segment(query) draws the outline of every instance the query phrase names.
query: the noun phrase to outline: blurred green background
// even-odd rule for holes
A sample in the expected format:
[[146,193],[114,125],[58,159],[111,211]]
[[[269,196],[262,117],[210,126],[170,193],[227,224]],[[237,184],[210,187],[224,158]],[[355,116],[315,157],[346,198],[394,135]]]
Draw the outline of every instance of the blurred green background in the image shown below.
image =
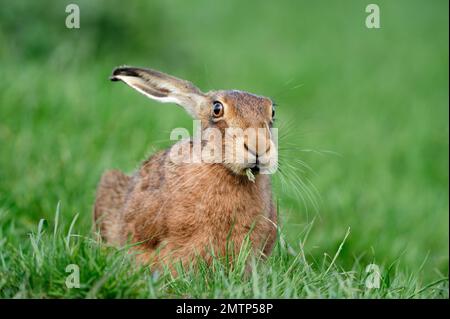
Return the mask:
[[[272,97],[278,103],[277,116],[288,179],[274,177],[284,235],[292,245],[298,247],[298,240],[313,222],[305,250],[310,259],[320,259],[325,254],[333,255],[350,226],[350,233],[339,259],[340,264],[351,266],[356,259],[365,264],[373,261],[386,264],[398,261],[401,267],[414,271],[422,270],[426,280],[448,273],[449,208],[448,185],[448,123],[448,1],[376,1],[381,11],[381,30],[367,29],[365,23],[367,1],[133,1],[75,1],[81,10],[81,29],[67,29],[65,25],[67,1],[2,1],[0,7],[0,209],[7,217],[9,227],[3,229],[1,240],[20,243],[41,217],[53,220],[57,203],[61,202],[63,217],[70,220],[76,213],[80,213],[79,228],[85,235],[91,231],[91,211],[96,184],[104,170],[115,167],[131,173],[147,155],[170,144],[169,133],[175,127],[193,127],[190,118],[178,107],[154,103],[126,87],[107,81],[112,69],[121,64],[151,67],[193,81],[202,89],[240,89]],[[307,190],[299,189],[294,171],[306,184]],[[309,198],[308,193],[314,193],[314,186],[320,194]]]

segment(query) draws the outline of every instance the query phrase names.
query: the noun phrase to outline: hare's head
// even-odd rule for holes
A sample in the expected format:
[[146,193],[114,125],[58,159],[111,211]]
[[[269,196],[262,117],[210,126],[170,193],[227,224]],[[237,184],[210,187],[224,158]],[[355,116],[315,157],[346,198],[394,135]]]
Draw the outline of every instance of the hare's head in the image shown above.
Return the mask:
[[277,151],[272,128],[275,112],[274,103],[268,98],[237,90],[225,90],[202,92],[190,82],[154,70],[131,67],[119,67],[114,70],[111,80],[116,81],[120,80],[141,93],[152,99],[165,103],[169,102],[180,105],[195,119],[201,121],[201,126],[204,133],[202,146],[216,151],[214,155],[216,160],[219,152],[219,161],[236,174],[243,175],[249,167],[254,174],[259,172],[264,173],[271,173],[275,171],[277,166]]

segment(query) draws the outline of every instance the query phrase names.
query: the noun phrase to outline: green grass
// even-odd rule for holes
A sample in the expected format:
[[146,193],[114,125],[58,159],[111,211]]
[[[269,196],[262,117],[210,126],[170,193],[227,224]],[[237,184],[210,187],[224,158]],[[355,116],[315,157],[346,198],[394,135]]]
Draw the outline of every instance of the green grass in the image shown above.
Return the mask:
[[[378,289],[368,289],[365,284],[369,275],[357,261],[351,269],[343,270],[335,262],[339,256],[340,249],[330,258],[325,258],[319,267],[308,262],[302,250],[295,250],[282,239],[279,240],[271,257],[266,261],[262,262],[250,257],[245,246],[231,268],[216,259],[210,267],[200,262],[198,269],[177,267],[179,275],[174,278],[169,270],[152,273],[146,268],[136,266],[129,255],[123,252],[127,249],[117,250],[107,246],[91,238],[63,231],[59,223],[49,226],[42,219],[36,231],[29,235],[31,248],[26,245],[11,246],[3,243],[4,252],[0,253],[2,279],[0,283],[3,297],[14,298],[173,298],[181,297],[198,298],[359,298],[408,298],[445,297],[447,293],[446,279],[442,279],[426,284],[419,280],[417,273],[398,272],[398,265],[393,264],[381,269],[382,278]],[[72,263],[80,267],[80,287],[69,288],[65,285],[67,277],[73,272],[65,268]],[[244,270],[247,261],[255,271],[249,273]],[[301,239],[302,245],[306,243],[307,235]],[[340,246],[345,245],[345,237]]]
[[[448,298],[448,210],[448,3],[444,1],[380,1],[382,29],[370,31],[364,27],[365,1],[328,2],[322,1],[245,2],[231,1],[219,5],[209,2],[156,1],[151,4],[102,1],[79,1],[81,12],[81,30],[64,29],[65,3],[17,1],[3,5],[0,14],[0,53],[2,80],[0,84],[0,297],[277,297]],[[155,275],[133,266],[124,250],[116,250],[96,241],[91,232],[91,211],[96,185],[103,171],[115,167],[131,173],[148,154],[170,145],[169,132],[176,127],[193,127],[188,116],[179,108],[150,101],[124,86],[107,81],[113,67],[122,64],[149,66],[192,80],[202,89],[237,88],[273,97],[277,104],[282,172],[273,177],[281,222],[282,239],[267,262],[257,262],[250,278],[242,275],[242,264],[230,269],[218,264],[212,269],[189,271],[175,279],[167,272]],[[380,289],[366,289],[366,267],[373,262],[381,267],[382,283]],[[80,265],[81,288],[66,289],[67,264]],[[59,221],[55,221],[55,209],[60,202]],[[77,214],[77,218],[68,237],[71,222]]]

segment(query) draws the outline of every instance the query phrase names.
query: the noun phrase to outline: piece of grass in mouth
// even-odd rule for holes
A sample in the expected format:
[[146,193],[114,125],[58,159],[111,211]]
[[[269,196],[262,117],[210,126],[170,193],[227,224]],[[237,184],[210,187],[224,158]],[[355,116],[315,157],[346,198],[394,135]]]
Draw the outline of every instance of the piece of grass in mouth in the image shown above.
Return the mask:
[[251,169],[252,168],[247,168],[245,171],[246,174],[248,179],[252,182],[254,183],[255,181],[255,177]]

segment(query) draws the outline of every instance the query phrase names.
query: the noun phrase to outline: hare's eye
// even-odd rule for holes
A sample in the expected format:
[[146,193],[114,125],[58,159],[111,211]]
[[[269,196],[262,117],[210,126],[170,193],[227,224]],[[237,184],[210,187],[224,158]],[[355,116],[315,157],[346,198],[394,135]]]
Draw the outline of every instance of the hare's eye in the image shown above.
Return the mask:
[[276,118],[275,117],[275,105],[273,105],[272,108],[272,119]]
[[217,118],[222,116],[224,112],[222,103],[215,101],[213,104],[212,113],[213,111],[213,116]]

